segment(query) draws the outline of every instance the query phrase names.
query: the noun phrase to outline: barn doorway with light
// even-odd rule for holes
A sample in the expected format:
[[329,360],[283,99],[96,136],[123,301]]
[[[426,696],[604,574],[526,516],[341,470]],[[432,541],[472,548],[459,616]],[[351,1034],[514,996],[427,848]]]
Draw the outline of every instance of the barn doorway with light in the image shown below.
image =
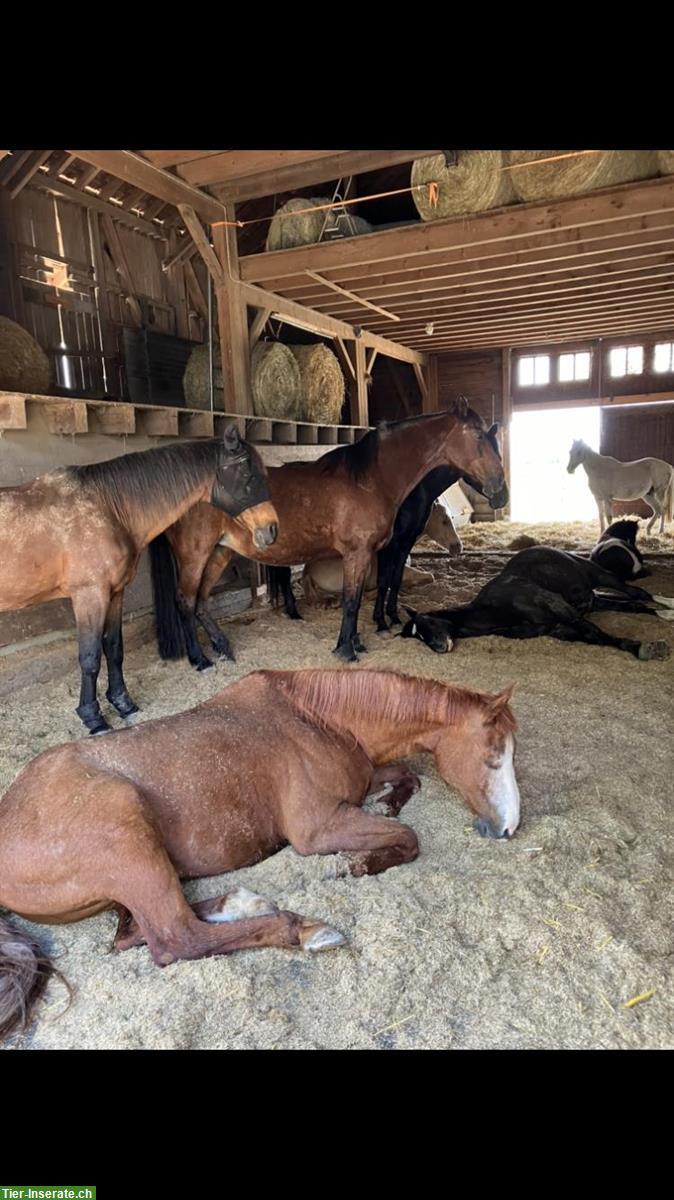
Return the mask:
[[596,505],[589,490],[584,470],[580,467],[572,476],[566,472],[571,444],[576,439],[582,439],[593,449],[598,451],[600,442],[600,407],[562,407],[535,411],[514,411],[511,423],[511,519],[516,522],[588,521],[596,519]]

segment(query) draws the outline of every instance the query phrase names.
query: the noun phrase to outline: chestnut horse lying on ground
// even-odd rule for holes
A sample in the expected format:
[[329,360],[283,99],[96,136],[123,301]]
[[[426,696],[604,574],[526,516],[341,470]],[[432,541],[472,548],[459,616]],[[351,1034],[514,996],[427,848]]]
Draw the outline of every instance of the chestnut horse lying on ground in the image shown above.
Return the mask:
[[0,489],[0,610],[22,609],[64,596],[71,598],[78,634],[81,689],[77,714],[93,735],[110,730],[97,700],[97,681],[103,652],[107,661],[109,685],[106,697],[122,718],[128,719],[138,712],[123,679],[122,607],[124,590],[134,577],[143,547],[200,500],[207,500],[230,515],[235,527],[245,528],[252,542],[264,547],[276,537],[278,518],[269,498],[265,468],[256,451],[240,439],[235,425],[225,429],[224,440],[210,439],[132,453],[99,463],[64,468],[50,472],[25,485]]
[[[494,695],[382,671],[256,671],[189,712],[145,723],[102,739],[74,742],[47,750],[23,769],[0,804],[0,905],[37,922],[69,923],[113,908],[120,918],[115,944],[118,950],[146,943],[158,965],[261,946],[325,949],[343,943],[343,937],[324,923],[285,911],[243,889],[189,906],[178,880],[218,874],[260,861],[290,843],[300,855],[346,853],[346,869],[356,876],[376,873],[417,858],[418,840],[411,827],[361,808],[367,795],[383,785],[388,813],[396,815],[420,783],[397,759],[418,751],[432,752],[439,773],[475,813],[480,834],[511,838],[520,823],[520,801],[513,766],[515,720],[509,706],[512,687]],[[42,978],[33,942],[0,918],[0,1034],[13,1028]]]
[[338,554],[343,560],[342,622],[335,653],[345,661],[354,661],[364,648],[357,627],[363,587],[373,555],[389,542],[401,502],[433,468],[444,464],[475,480],[495,509],[507,503],[507,488],[500,459],[482,419],[460,398],[453,410],[382,425],[351,446],[339,447],[312,463],[289,463],[269,471],[270,493],[279,515],[280,531],[273,549],[258,550],[250,537],[233,522],[203,504],[185,515],[150,546],[159,651],[163,658],[183,657],[186,642],[189,661],[200,670],[211,665],[197,641],[194,610],[221,654],[232,657],[227,641],[205,611],[205,600],[235,552],[271,566],[291,566]]

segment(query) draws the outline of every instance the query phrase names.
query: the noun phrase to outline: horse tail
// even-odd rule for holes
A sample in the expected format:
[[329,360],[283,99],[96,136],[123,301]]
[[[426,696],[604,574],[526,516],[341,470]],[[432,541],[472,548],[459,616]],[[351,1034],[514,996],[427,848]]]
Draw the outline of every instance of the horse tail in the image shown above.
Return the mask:
[[269,594],[270,602],[273,608],[277,608],[285,603],[285,588],[286,584],[290,579],[290,567],[265,566],[266,584]]
[[29,935],[16,928],[5,917],[0,917],[0,1041],[19,1028],[25,1028],[34,1005],[44,990],[47,982],[54,969],[49,959],[43,954],[38,945]]
[[162,659],[180,659],[186,655],[186,645],[183,626],[177,603],[178,579],[176,560],[171,546],[165,533],[161,533],[149,543],[149,549],[153,597],[155,610],[155,631],[159,654]]

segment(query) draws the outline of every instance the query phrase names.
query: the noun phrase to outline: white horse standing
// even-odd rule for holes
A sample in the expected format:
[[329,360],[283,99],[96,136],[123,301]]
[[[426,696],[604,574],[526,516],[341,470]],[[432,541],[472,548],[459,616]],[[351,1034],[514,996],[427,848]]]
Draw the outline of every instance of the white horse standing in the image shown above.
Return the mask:
[[601,533],[612,520],[611,506],[612,500],[629,501],[644,498],[654,512],[647,526],[648,534],[659,515],[661,534],[664,530],[665,520],[672,521],[674,494],[674,467],[665,461],[654,458],[647,458],[625,463],[594,451],[582,440],[575,440],[572,445],[567,472],[572,474],[581,463],[587,474],[589,487],[597,503]]

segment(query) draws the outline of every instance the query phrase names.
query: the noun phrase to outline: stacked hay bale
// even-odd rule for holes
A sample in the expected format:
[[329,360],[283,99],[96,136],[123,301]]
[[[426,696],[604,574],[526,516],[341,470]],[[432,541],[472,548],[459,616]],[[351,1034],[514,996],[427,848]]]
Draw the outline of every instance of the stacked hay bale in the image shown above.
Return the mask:
[[51,386],[52,376],[49,359],[40,346],[25,329],[8,318],[0,316],[0,390],[39,394],[48,394]]
[[[186,406],[189,408],[211,410],[210,385],[210,361],[208,344],[194,346],[187,364],[183,377],[183,388]],[[213,350],[213,404],[214,410],[225,411],[223,379],[221,366],[220,347],[214,343]]]
[[301,416],[302,404],[302,386],[300,368],[294,355],[290,348],[278,342],[258,342],[253,350],[251,358],[251,382],[254,411],[257,416],[274,419],[299,420]]
[[674,174],[674,150],[659,150],[657,153],[657,158],[659,171],[663,174]]
[[512,184],[519,199],[526,202],[554,199],[581,194],[597,189],[648,177],[657,174],[658,165],[655,152],[640,150],[602,150],[579,153],[571,157],[556,157],[571,153],[563,150],[513,150],[504,152],[506,166],[514,169],[506,171],[512,178]]
[[322,343],[310,345],[299,345],[289,347],[297,362],[300,371],[302,400],[301,409],[301,418],[306,421],[318,424],[339,424],[345,393],[344,378],[338,360],[332,351]]
[[[515,198],[509,172],[504,170],[504,152],[500,150],[460,150],[456,165],[448,167],[443,154],[434,155],[415,160],[411,173],[412,195],[418,211],[424,221],[432,221],[466,213],[478,212],[513,202]],[[437,183],[437,205],[432,207],[428,184]]]
[[[309,212],[305,210],[333,203],[329,197],[293,198],[278,209],[271,221],[266,243],[266,251],[277,250],[318,243],[329,211],[325,208],[319,211]],[[351,221],[357,234],[369,233],[372,229],[371,224],[351,213]]]

